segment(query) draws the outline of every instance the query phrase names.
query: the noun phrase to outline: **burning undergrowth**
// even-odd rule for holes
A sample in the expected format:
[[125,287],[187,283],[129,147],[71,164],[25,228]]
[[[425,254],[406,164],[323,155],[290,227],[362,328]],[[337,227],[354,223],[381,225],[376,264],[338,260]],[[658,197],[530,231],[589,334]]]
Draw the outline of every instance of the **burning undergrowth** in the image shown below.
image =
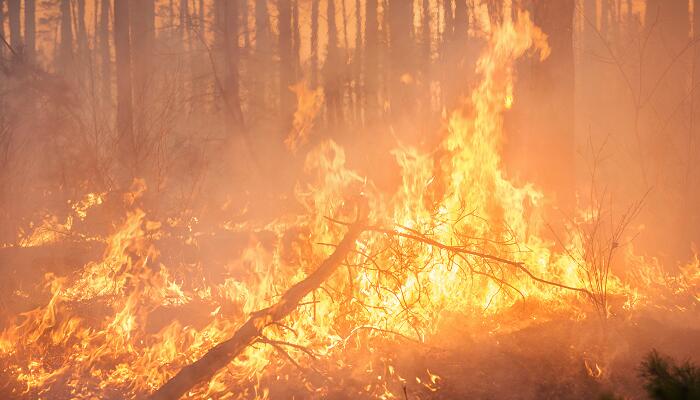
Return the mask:
[[[89,245],[98,256],[76,264],[59,277],[54,273],[43,276],[41,296],[31,296],[35,308],[3,313],[0,354],[4,385],[0,393],[9,398],[132,398],[136,397],[175,398],[185,393],[194,398],[351,398],[398,398],[511,397],[517,388],[523,398],[596,396],[611,387],[634,394],[634,385],[623,372],[636,362],[633,353],[654,345],[653,326],[661,323],[671,335],[696,335],[698,262],[690,263],[680,276],[669,277],[624,246],[626,229],[641,204],[636,204],[617,218],[611,218],[600,204],[574,217],[566,233],[552,237],[543,218],[545,195],[531,185],[515,185],[501,169],[502,114],[513,103],[513,64],[520,56],[548,57],[546,38],[524,12],[515,20],[493,29],[475,70],[481,78],[466,105],[446,118],[442,144],[431,153],[400,147],[393,152],[403,176],[396,192],[387,194],[346,166],[344,149],[330,140],[320,143],[306,155],[307,183],[298,186],[294,197],[301,211],[276,218],[224,223],[217,227],[224,238],[212,247],[234,248],[217,268],[211,268],[210,236],[193,216],[153,222],[140,202],[147,185],[138,179],[128,194],[91,193],[74,203],[67,218],[51,217],[4,249],[44,248],[66,242]],[[125,211],[109,235],[76,232],[76,223],[110,204]],[[612,265],[632,265],[627,274]],[[29,298],[29,288],[13,295]]]

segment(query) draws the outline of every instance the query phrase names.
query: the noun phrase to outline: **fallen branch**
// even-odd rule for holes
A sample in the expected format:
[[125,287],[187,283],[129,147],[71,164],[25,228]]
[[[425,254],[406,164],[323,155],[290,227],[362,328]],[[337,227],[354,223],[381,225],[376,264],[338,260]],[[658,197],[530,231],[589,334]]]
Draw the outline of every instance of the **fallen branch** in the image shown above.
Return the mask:
[[198,384],[210,381],[217,372],[223,368],[239,355],[245,348],[260,338],[263,329],[267,326],[281,320],[290,314],[299,304],[302,299],[326,281],[341,264],[347,255],[355,246],[355,241],[363,230],[362,224],[357,223],[350,226],[345,236],[330,256],[310,275],[287,290],[275,305],[256,312],[236,332],[233,337],[217,345],[210,350],[200,359],[185,367],[155,392],[151,395],[150,400],[171,400],[178,399]]

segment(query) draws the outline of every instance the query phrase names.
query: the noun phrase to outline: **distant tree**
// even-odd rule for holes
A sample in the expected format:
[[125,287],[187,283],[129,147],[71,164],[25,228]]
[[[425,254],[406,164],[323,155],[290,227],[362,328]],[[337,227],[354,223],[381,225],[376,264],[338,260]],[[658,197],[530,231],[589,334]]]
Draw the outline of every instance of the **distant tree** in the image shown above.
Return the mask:
[[226,0],[224,3],[224,10],[225,18],[224,22],[225,64],[225,81],[224,96],[227,107],[226,118],[227,129],[232,131],[243,128],[244,122],[240,98],[239,67],[239,11],[240,7],[239,0]]
[[365,114],[367,122],[373,122],[380,115],[379,92],[379,34],[378,5],[377,0],[366,0],[365,7],[366,16],[365,21],[365,41],[364,64],[364,97],[366,104],[366,109]]
[[117,129],[119,154],[122,162],[127,168],[138,168],[133,160],[138,160],[136,147],[133,132],[132,87],[130,28],[129,1],[125,0],[116,0],[114,12],[114,33],[117,89]]
[[155,4],[154,0],[131,0],[130,10],[131,14],[130,21],[131,25],[133,96],[133,100],[135,107],[134,124],[137,133],[142,134],[146,129],[146,120],[147,106],[149,103],[149,94],[153,89],[152,85],[149,85],[152,75],[151,67],[153,59],[153,49],[155,41]]
[[318,69],[319,63],[318,50],[319,44],[318,44],[319,22],[318,24],[319,16],[319,0],[311,0],[311,23],[310,46],[310,64],[311,86],[315,89],[318,85]]
[[355,0],[355,45],[354,68],[354,79],[355,85],[354,89],[355,95],[355,101],[357,105],[357,112],[354,118],[361,123],[365,106],[363,95],[363,83],[362,72],[363,54],[362,23],[361,0]]
[[15,52],[21,53],[22,49],[21,22],[20,19],[20,12],[21,4],[20,0],[8,0],[8,14],[10,34],[10,43]]
[[60,0],[60,24],[61,38],[58,57],[57,60],[59,71],[65,75],[71,73],[73,54],[73,36],[71,10],[70,0]]
[[270,37],[270,29],[269,14],[266,0],[255,0],[255,56],[256,60],[255,67],[256,72],[254,77],[255,83],[253,90],[253,94],[254,98],[253,103],[264,110],[266,105],[269,75],[269,66],[271,62],[272,41]]
[[108,104],[110,104],[112,100],[111,87],[111,53],[109,40],[110,12],[110,0],[100,0],[100,8],[99,6],[100,17],[99,30],[97,34],[98,38],[100,59],[102,88],[101,89],[101,99]]
[[392,115],[396,120],[410,116],[414,108],[415,92],[414,88],[415,72],[415,58],[413,42],[413,2],[397,0],[392,0],[389,4],[388,15],[390,35],[391,78],[390,93]]
[[36,4],[35,0],[25,0],[25,34],[24,32],[25,40],[24,49],[23,49],[25,58],[30,62],[34,60],[36,47]]
[[293,76],[293,80],[297,81],[301,75],[301,56],[300,52],[301,46],[300,21],[299,20],[300,16],[299,11],[299,0],[292,0],[292,22],[293,20],[292,29],[292,35],[293,61],[294,67]]
[[[4,24],[5,26],[4,0],[0,0],[0,36],[2,36],[2,38],[6,39]],[[0,56],[4,55],[6,49],[4,43],[0,46]]]
[[332,125],[342,125],[343,117],[342,90],[343,86],[344,66],[338,46],[335,0],[327,0],[327,36],[328,40],[326,52],[326,58],[323,69],[324,81],[324,91],[327,107],[328,122]]
[[76,22],[77,35],[78,53],[81,60],[85,60],[88,55],[88,40],[85,19],[85,0],[77,0],[77,15],[75,16]]
[[280,60],[279,67],[279,74],[280,78],[279,83],[280,112],[283,119],[291,123],[291,116],[294,111],[294,97],[289,88],[293,84],[294,76],[294,61],[292,35],[292,4],[291,0],[278,0],[277,5],[278,9],[279,53]]

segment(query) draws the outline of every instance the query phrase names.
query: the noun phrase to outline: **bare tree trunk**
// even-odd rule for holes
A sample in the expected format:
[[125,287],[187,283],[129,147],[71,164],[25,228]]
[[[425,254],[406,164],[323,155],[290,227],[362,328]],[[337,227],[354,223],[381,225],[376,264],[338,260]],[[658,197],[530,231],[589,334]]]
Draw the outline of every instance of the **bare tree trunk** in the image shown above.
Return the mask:
[[151,90],[150,80],[152,79],[152,73],[151,69],[153,53],[153,48],[155,40],[155,4],[154,0],[131,0],[131,17],[132,50],[133,96],[133,102],[135,106],[135,112],[134,125],[137,136],[143,136],[146,132],[146,115],[149,110],[148,94]]
[[[4,25],[5,25],[5,23],[4,0],[0,0],[0,35],[4,38],[6,38]],[[5,52],[5,46],[3,45],[4,46],[0,46],[0,56],[3,56]]]
[[423,0],[422,5],[421,36],[422,35],[422,72],[423,92],[424,110],[430,112],[432,104],[431,99],[431,93],[430,89],[431,83],[431,69],[432,55],[431,46],[432,42],[431,37],[431,21],[430,0]]
[[366,107],[365,115],[368,122],[373,122],[380,114],[378,93],[379,95],[379,36],[378,5],[377,0],[366,0],[365,7],[366,5],[365,34],[364,83]]
[[71,13],[70,0],[60,0],[61,22],[61,39],[59,51],[58,63],[59,69],[64,75],[69,73],[72,65],[73,53],[73,34],[71,22]]
[[22,47],[23,43],[22,42],[21,30],[20,11],[21,5],[19,0],[8,0],[8,11],[10,34],[10,43],[15,52],[21,54],[23,50]]
[[25,37],[24,54],[27,61],[33,62],[35,57],[36,43],[36,4],[35,0],[25,0]]
[[224,16],[225,14],[224,27],[225,61],[225,72],[226,70],[224,97],[227,107],[226,119],[227,129],[243,129],[244,123],[239,91],[239,45],[238,41],[239,29],[239,17],[238,13],[240,6],[237,0],[224,0]]
[[319,25],[318,21],[319,17],[319,0],[311,0],[311,27],[310,48],[310,62],[311,86],[315,89],[318,85],[318,66],[319,62],[318,53],[318,35]]
[[406,118],[411,115],[414,109],[415,90],[412,82],[415,78],[414,54],[412,41],[413,13],[412,8],[414,3],[398,0],[392,0],[389,4],[388,14],[390,34],[391,75],[390,94],[392,115],[395,121]]
[[279,65],[279,87],[280,113],[285,125],[284,131],[287,132],[287,124],[291,123],[291,117],[294,111],[294,101],[293,94],[289,88],[293,83],[293,73],[294,67],[293,63],[292,22],[291,0],[278,0],[277,5],[278,9],[279,49],[280,64]]
[[363,53],[362,48],[363,44],[362,35],[362,24],[361,1],[357,0],[355,2],[355,46],[354,69],[354,77],[355,85],[354,89],[355,97],[355,101],[357,105],[356,119],[362,126],[363,122],[363,115],[365,107],[363,95],[363,80],[362,73]]
[[328,23],[327,30],[328,39],[326,60],[324,64],[324,91],[327,107],[328,122],[332,125],[342,125],[343,117],[342,91],[343,85],[343,66],[341,60],[338,44],[336,19],[335,0],[327,0],[327,19]]
[[100,0],[100,23],[98,36],[99,42],[99,47],[101,62],[102,88],[101,93],[101,97],[106,104],[111,104],[112,97],[111,88],[111,62],[109,36],[110,6],[110,0]]
[[259,108],[265,111],[267,102],[267,85],[269,77],[269,64],[271,60],[270,54],[272,45],[270,37],[270,26],[268,9],[266,0],[255,0],[255,38],[256,42],[255,51],[256,64],[255,85],[253,92],[255,105]]
[[120,159],[123,165],[130,170],[132,177],[138,165],[133,161],[138,160],[137,151],[133,130],[132,94],[131,59],[129,0],[116,0],[114,14],[114,33],[117,87],[117,130]]
[[85,0],[77,0],[78,9],[77,18],[77,29],[78,51],[78,56],[82,63],[87,59],[88,55],[88,43],[85,19]]
[[299,0],[293,0],[292,10],[292,14],[293,26],[292,25],[293,33],[292,41],[293,43],[293,65],[294,63],[293,80],[294,82],[298,81],[301,75],[301,57],[300,53],[301,43],[300,29],[299,12]]

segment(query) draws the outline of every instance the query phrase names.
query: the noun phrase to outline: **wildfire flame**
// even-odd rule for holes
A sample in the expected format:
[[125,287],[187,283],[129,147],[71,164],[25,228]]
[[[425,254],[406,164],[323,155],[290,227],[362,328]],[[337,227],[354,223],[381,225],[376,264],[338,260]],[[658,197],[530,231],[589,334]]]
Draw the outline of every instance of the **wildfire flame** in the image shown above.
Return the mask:
[[[186,283],[160,262],[155,240],[163,227],[133,205],[146,188],[140,181],[124,199],[130,210],[120,227],[106,241],[106,249],[99,261],[87,263],[76,276],[45,278],[47,300],[44,305],[14,317],[0,334],[0,366],[16,381],[12,394],[40,396],[62,389],[68,398],[87,399],[118,393],[130,398],[153,392],[183,367],[202,356],[209,349],[231,336],[247,315],[272,305],[282,292],[301,280],[334,250],[329,244],[338,243],[346,230],[342,223],[355,220],[357,210],[365,202],[371,227],[358,241],[345,266],[310,296],[284,323],[265,327],[264,336],[210,381],[189,394],[200,399],[236,390],[238,397],[268,398],[267,382],[289,379],[289,363],[320,379],[304,381],[311,397],[323,397],[329,375],[314,368],[358,371],[360,366],[343,361],[351,354],[373,353],[384,336],[424,343],[438,331],[447,317],[456,313],[481,316],[502,314],[524,298],[576,314],[587,300],[581,264],[554,250],[554,243],[542,234],[543,224],[537,218],[544,194],[531,185],[516,185],[504,174],[499,156],[503,139],[503,112],[513,104],[514,61],[530,51],[543,60],[549,53],[546,38],[525,12],[491,29],[487,44],[475,67],[481,80],[471,94],[470,102],[447,116],[439,152],[425,153],[413,148],[397,148],[392,152],[403,173],[397,193],[383,193],[346,165],[344,150],[331,140],[322,142],[308,153],[304,167],[312,183],[296,188],[296,198],[306,211],[262,226],[278,235],[272,251],[255,239],[230,266],[228,276],[220,283],[191,275]],[[365,375],[375,377],[363,389],[366,394],[381,398],[402,398],[415,383],[430,391],[439,390],[441,378],[427,370],[412,379],[385,360],[379,365],[371,360],[362,365]],[[294,131],[286,143],[293,152],[305,141],[323,96],[300,85],[293,87],[300,105],[294,119]],[[177,319],[155,326],[151,315],[197,303],[205,322],[185,325]],[[87,208],[102,201],[103,194],[91,194],[73,206],[77,218],[84,218]],[[609,291],[637,299],[641,294],[612,277]],[[29,246],[59,239],[28,236],[18,245]],[[306,357],[326,361],[310,367],[300,361]],[[590,374],[601,376],[601,368],[585,364]],[[697,267],[685,278],[698,280]]]

